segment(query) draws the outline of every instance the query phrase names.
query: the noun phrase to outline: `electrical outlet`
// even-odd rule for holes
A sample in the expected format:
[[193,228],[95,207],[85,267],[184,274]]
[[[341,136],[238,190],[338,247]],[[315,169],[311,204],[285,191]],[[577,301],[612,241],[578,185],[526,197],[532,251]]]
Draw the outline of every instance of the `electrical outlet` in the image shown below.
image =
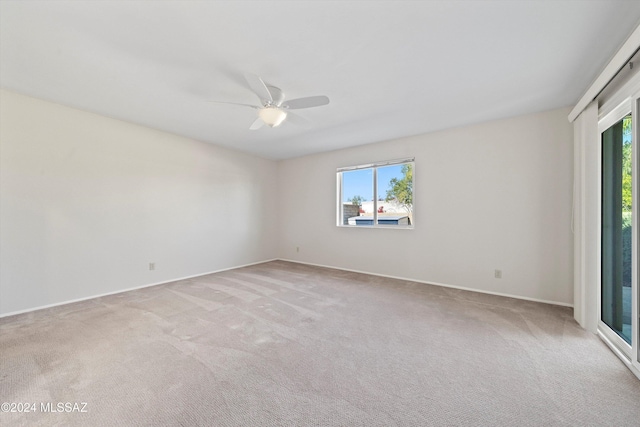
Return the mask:
[[155,264],[154,262],[150,262],[149,265],[149,270],[155,270]]
[[496,269],[495,272],[495,278],[500,279],[502,278],[502,270],[500,270]]

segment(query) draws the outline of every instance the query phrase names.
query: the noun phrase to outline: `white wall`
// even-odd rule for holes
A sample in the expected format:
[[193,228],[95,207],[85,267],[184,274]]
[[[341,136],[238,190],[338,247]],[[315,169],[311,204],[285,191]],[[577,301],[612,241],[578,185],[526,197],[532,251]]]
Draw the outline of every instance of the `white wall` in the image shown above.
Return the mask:
[[[282,161],[278,168],[278,189],[280,196],[280,257],[287,259],[474,289],[570,305],[573,301],[573,239],[571,230],[573,130],[566,118],[569,108],[551,111],[370,145]],[[336,226],[336,167],[415,156],[415,230],[340,228]],[[494,278],[495,268],[503,271],[503,279]]]
[[[0,315],[269,259],[276,257],[276,163],[181,137],[9,92],[1,91],[0,97]],[[148,262],[156,262],[156,271],[149,271]]]
[[[0,91],[0,315],[223,269],[276,257],[567,304],[573,303],[571,213],[573,132],[565,109],[283,161],[277,163],[196,141],[9,92]],[[415,230],[336,228],[336,167],[415,155]],[[503,279],[494,279],[494,269],[503,269]],[[156,271],[148,271],[148,262],[156,262]]]

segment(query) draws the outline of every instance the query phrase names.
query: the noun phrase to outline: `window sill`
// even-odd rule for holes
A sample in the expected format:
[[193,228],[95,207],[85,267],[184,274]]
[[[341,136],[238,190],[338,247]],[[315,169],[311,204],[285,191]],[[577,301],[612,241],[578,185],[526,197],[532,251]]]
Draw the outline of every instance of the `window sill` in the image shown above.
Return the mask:
[[384,225],[344,225],[340,224],[342,225],[337,225],[338,228],[342,228],[365,229],[382,229],[403,230],[412,230],[416,227],[412,225],[410,226],[406,226]]

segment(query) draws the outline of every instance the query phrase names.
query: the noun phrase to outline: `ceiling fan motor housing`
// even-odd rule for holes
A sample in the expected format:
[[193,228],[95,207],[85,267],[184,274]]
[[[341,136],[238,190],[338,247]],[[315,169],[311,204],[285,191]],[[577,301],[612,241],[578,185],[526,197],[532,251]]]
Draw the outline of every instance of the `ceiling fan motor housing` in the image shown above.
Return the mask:
[[269,105],[280,106],[284,100],[284,94],[281,89],[274,86],[269,85],[265,85],[270,93],[272,98],[272,102]]

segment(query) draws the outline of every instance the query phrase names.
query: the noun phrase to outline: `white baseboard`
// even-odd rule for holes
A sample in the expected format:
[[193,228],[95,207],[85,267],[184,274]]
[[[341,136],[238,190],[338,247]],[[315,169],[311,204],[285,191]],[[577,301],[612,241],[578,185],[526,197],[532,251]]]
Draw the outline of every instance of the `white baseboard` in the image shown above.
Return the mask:
[[99,294],[51,304],[26,309],[7,313],[0,314],[0,318],[2,318],[16,315],[35,311],[54,307],[88,300],[101,297],[118,294],[135,290],[174,282],[226,271],[250,266],[278,260],[274,258],[255,262],[237,266],[230,267],[208,272],[200,273],[194,275],[177,278],[155,283],[147,284],[116,291]]
[[573,304],[570,304],[556,301],[546,300],[510,294],[483,290],[479,289],[428,281],[407,277],[395,276],[375,273],[371,272],[332,266],[282,258],[278,260],[289,262],[314,266],[352,272],[365,274],[382,277],[415,282],[420,283],[439,286],[449,288],[486,294],[536,302],[573,308]]
[[448,284],[426,281],[413,278],[380,274],[367,271],[357,270],[333,266],[288,259],[282,258],[275,258],[216,270],[154,283],[142,285],[125,289],[60,302],[7,313],[0,314],[0,318],[26,313],[49,308],[117,294],[164,284],[193,278],[221,272],[250,266],[278,260],[283,261],[339,270],[390,278],[394,279],[410,281],[449,288],[506,297],[568,307],[573,307],[572,304],[526,297],[511,294],[488,291]]

